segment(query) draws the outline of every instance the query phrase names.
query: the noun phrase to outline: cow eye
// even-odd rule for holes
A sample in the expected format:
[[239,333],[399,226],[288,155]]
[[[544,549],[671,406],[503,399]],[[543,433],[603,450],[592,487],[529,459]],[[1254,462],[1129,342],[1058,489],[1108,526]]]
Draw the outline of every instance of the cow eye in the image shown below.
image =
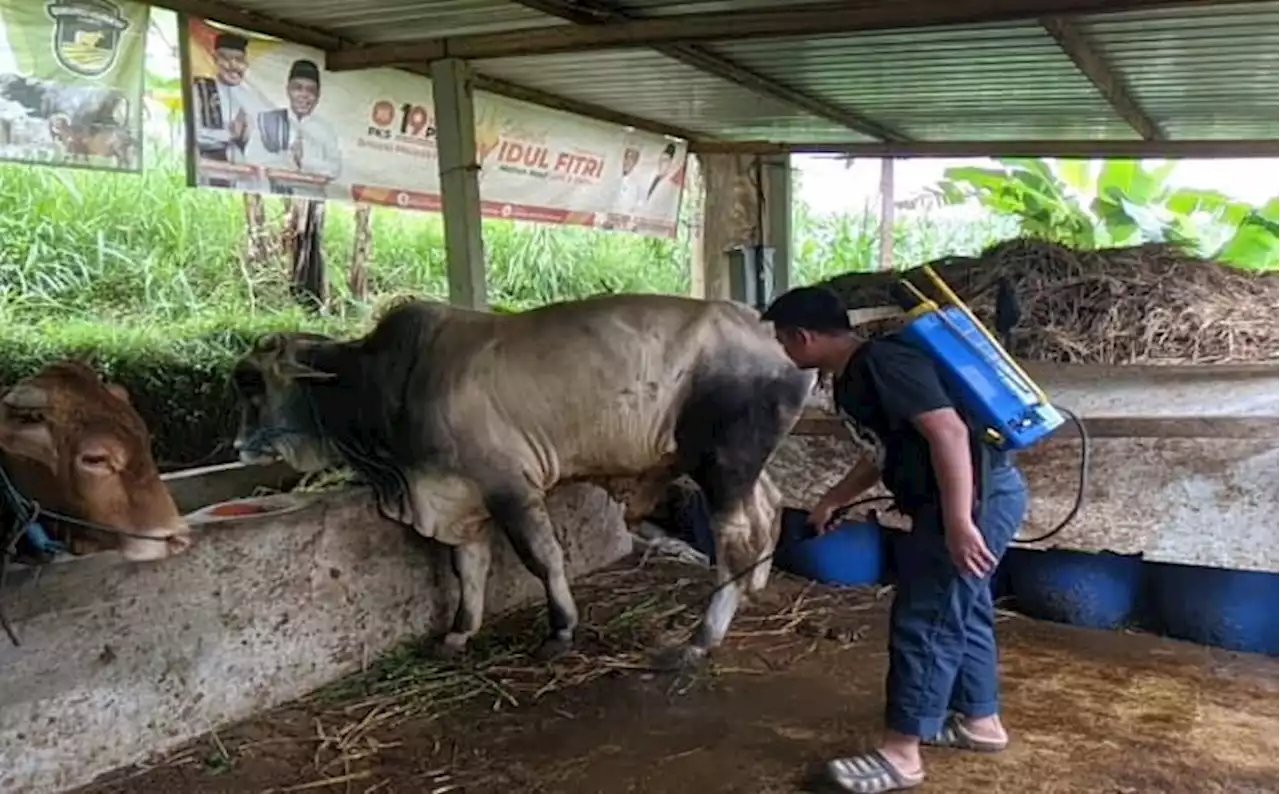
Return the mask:
[[242,394],[247,396],[254,395],[263,391],[265,385],[261,373],[254,369],[248,368],[243,368],[236,371],[233,376],[234,387]]

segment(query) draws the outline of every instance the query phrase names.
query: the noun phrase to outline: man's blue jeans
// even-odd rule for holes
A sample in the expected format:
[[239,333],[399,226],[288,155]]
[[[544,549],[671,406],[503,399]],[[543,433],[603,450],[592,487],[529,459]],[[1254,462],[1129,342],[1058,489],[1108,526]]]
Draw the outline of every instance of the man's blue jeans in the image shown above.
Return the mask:
[[[897,583],[890,619],[890,669],[887,681],[886,726],[893,731],[925,739],[939,733],[949,710],[974,718],[990,716],[999,712],[999,686],[990,575],[981,579],[962,574],[953,564],[948,553],[939,510],[932,506],[913,516],[913,530],[895,539]],[[1004,465],[989,472],[986,504],[978,510],[977,523],[989,549],[999,560],[1024,521],[1028,500],[1026,481],[1016,466]]]

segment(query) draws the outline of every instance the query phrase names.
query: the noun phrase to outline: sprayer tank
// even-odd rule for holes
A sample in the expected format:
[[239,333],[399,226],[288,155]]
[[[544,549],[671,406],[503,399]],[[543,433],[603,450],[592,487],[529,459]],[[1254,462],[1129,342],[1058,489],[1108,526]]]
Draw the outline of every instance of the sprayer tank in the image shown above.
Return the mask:
[[988,439],[997,449],[1008,451],[1023,449],[1037,444],[1063,424],[1064,418],[1051,404],[1040,398],[1038,391],[1005,357],[992,340],[962,309],[949,305],[923,312],[904,327],[902,334],[907,340],[924,348],[937,363],[947,385],[969,415],[997,435]]

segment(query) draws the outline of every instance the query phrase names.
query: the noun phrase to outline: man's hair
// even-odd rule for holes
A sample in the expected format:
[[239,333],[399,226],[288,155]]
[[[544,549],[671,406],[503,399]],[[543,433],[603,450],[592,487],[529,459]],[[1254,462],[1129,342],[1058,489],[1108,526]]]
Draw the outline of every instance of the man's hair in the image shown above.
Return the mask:
[[313,61],[305,59],[301,59],[293,62],[288,75],[288,80],[299,79],[305,79],[314,82],[318,85],[320,81],[320,72],[318,67]]
[[247,49],[248,41],[245,37],[237,34],[224,32],[217,35],[214,42],[214,49],[217,50],[223,49],[245,53]]
[[824,332],[839,332],[852,330],[845,301],[833,291],[824,287],[807,286],[790,290],[777,298],[763,314],[762,319],[780,328],[797,329]]

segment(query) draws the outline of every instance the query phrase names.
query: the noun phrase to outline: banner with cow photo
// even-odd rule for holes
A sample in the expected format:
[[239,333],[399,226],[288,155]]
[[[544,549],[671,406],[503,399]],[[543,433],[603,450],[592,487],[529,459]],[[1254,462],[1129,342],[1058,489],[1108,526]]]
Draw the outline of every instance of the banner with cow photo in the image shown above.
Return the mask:
[[142,167],[142,137],[146,42],[150,6],[126,0],[0,0],[0,160],[33,164],[138,173]]
[[[441,206],[431,82],[428,78],[390,69],[332,73],[324,70],[324,52],[189,16],[182,21],[190,184],[268,194],[355,201],[437,212]],[[485,216],[626,230],[654,236],[675,236],[688,144],[477,91],[475,107],[482,212]]]

